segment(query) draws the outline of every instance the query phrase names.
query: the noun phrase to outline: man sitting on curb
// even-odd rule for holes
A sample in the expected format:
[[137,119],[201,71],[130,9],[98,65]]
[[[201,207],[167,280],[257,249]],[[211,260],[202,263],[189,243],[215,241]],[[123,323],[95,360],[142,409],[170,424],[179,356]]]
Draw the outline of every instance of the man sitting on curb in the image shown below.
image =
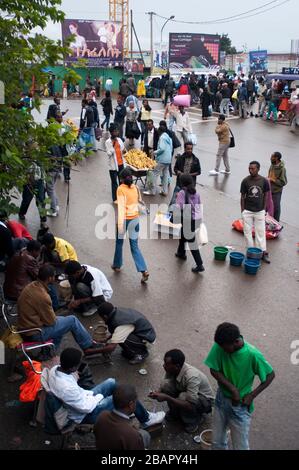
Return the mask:
[[124,385],[117,385],[113,393],[113,401],[115,409],[111,411],[103,411],[100,415],[94,427],[94,432],[96,439],[96,449],[108,451],[115,450],[144,450],[149,448],[151,438],[149,433],[143,429],[136,430],[130,423],[130,417],[135,413],[137,405],[137,394],[134,386],[126,384]]
[[[70,421],[79,424],[92,424],[96,423],[98,416],[105,410],[111,411],[114,409],[113,394],[117,387],[116,379],[110,378],[99,384],[91,390],[86,390],[80,387],[77,382],[78,378],[76,373],[80,365],[82,358],[82,354],[79,350],[72,348],[67,348],[60,354],[60,366],[55,366],[51,369],[44,369],[42,376],[42,382],[43,386],[47,392],[51,392],[57,399],[59,399],[67,410],[65,426]],[[139,422],[144,429],[156,424],[160,424],[164,419],[166,413],[162,412],[153,413],[148,412],[140,402],[136,401],[135,415]]]
[[147,347],[147,343],[153,343],[157,337],[154,329],[150,322],[139,312],[133,309],[117,308],[110,303],[105,302],[98,307],[98,312],[107,325],[110,333],[112,335],[109,341],[100,352],[103,353],[110,353],[115,350],[118,344],[122,349],[122,354],[125,358],[129,359],[129,363],[134,365],[143,362],[149,354]]
[[37,281],[32,282],[24,288],[18,299],[18,329],[22,330],[38,328],[41,329],[41,334],[37,332],[32,332],[26,333],[25,339],[35,342],[40,340],[45,341],[52,339],[56,348],[58,348],[64,335],[70,332],[76,342],[84,352],[86,356],[98,353],[99,345],[93,341],[90,335],[77,318],[73,315],[65,317],[61,316],[56,316],[52,306],[52,302],[48,290],[48,285],[54,282],[55,278],[55,271],[52,265],[44,265],[39,269]]
[[184,424],[186,432],[191,433],[196,432],[198,428],[198,424],[201,420],[203,414],[211,413],[214,396],[212,389],[207,377],[199,370],[185,362],[185,356],[181,350],[171,350],[164,355],[164,368],[166,372],[166,376],[164,381],[161,385],[159,392],[153,392],[149,394],[149,397],[160,402],[166,401],[169,407],[169,411],[167,414],[166,419],[170,420],[181,419]]
[[97,312],[99,307],[102,303],[111,299],[113,292],[112,288],[106,277],[99,269],[86,265],[82,265],[76,261],[70,261],[66,266],[65,272],[68,276],[72,289],[75,300],[70,303],[68,307],[70,309],[78,309],[82,316],[87,317],[91,316]]

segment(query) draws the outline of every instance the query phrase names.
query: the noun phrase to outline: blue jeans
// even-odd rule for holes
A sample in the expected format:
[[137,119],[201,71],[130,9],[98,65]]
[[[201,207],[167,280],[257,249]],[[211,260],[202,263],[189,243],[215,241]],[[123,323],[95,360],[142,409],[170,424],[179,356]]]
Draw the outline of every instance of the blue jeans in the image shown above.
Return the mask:
[[[131,220],[125,220],[125,232],[129,232],[130,249],[138,272],[143,272],[147,271],[147,267],[145,261],[141,252],[138,246],[139,223],[139,219],[138,218]],[[116,237],[116,244],[113,265],[113,267],[117,268],[121,268],[123,264],[123,252],[124,234],[119,235],[117,230]]]
[[[106,410],[110,411],[114,409],[113,399],[112,395],[117,385],[115,379],[110,378],[105,381],[92,389],[94,395],[101,394],[105,397],[103,399],[91,413],[87,414],[82,423],[87,424],[95,424],[99,415],[102,411]],[[136,405],[135,415],[140,423],[145,423],[149,418],[149,414],[142,404],[137,400]]]
[[223,450],[228,449],[228,441],[227,432],[230,428],[233,448],[235,450],[249,450],[249,435],[251,420],[251,414],[246,406],[239,405],[233,407],[231,399],[225,397],[222,391],[218,389],[215,402],[213,421],[213,450]]
[[[56,348],[58,348],[61,342],[64,335],[70,332],[73,336],[74,339],[83,351],[88,348],[92,345],[92,338],[90,335],[80,322],[73,314],[67,317],[57,316],[55,324],[51,326],[44,326],[42,329],[42,340],[45,341],[52,339]],[[40,335],[39,334],[29,337],[33,341],[40,341]]]
[[53,284],[49,284],[48,287],[48,292],[51,298],[53,310],[55,311],[59,309],[59,299],[56,286]]

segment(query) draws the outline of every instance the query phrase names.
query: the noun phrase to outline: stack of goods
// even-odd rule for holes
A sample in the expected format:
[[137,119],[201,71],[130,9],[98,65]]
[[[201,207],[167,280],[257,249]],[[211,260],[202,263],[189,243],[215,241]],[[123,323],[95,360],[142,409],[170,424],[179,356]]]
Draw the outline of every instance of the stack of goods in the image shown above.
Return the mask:
[[144,152],[139,149],[132,149],[126,153],[124,157],[128,166],[132,167],[133,169],[142,170],[153,170],[156,166],[156,162],[147,156]]

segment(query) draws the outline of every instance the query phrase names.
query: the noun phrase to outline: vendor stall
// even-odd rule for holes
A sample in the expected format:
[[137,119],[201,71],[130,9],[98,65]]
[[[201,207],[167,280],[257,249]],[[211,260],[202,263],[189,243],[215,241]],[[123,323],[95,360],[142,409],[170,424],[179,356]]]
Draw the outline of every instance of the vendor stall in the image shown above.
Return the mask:
[[154,170],[156,166],[156,162],[147,156],[144,152],[139,149],[133,149],[124,154],[124,159],[127,167],[131,168],[134,178],[134,183],[137,184],[139,180],[145,189],[146,186],[149,172]]

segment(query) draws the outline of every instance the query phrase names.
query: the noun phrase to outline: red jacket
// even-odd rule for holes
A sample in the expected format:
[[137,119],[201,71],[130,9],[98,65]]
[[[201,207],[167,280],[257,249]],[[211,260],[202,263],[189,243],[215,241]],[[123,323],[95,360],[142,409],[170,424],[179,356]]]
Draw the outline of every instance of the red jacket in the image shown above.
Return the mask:
[[16,238],[27,238],[28,240],[32,240],[33,238],[25,226],[24,226],[20,223],[16,221],[9,221],[8,220],[7,225],[11,232],[13,237]]

